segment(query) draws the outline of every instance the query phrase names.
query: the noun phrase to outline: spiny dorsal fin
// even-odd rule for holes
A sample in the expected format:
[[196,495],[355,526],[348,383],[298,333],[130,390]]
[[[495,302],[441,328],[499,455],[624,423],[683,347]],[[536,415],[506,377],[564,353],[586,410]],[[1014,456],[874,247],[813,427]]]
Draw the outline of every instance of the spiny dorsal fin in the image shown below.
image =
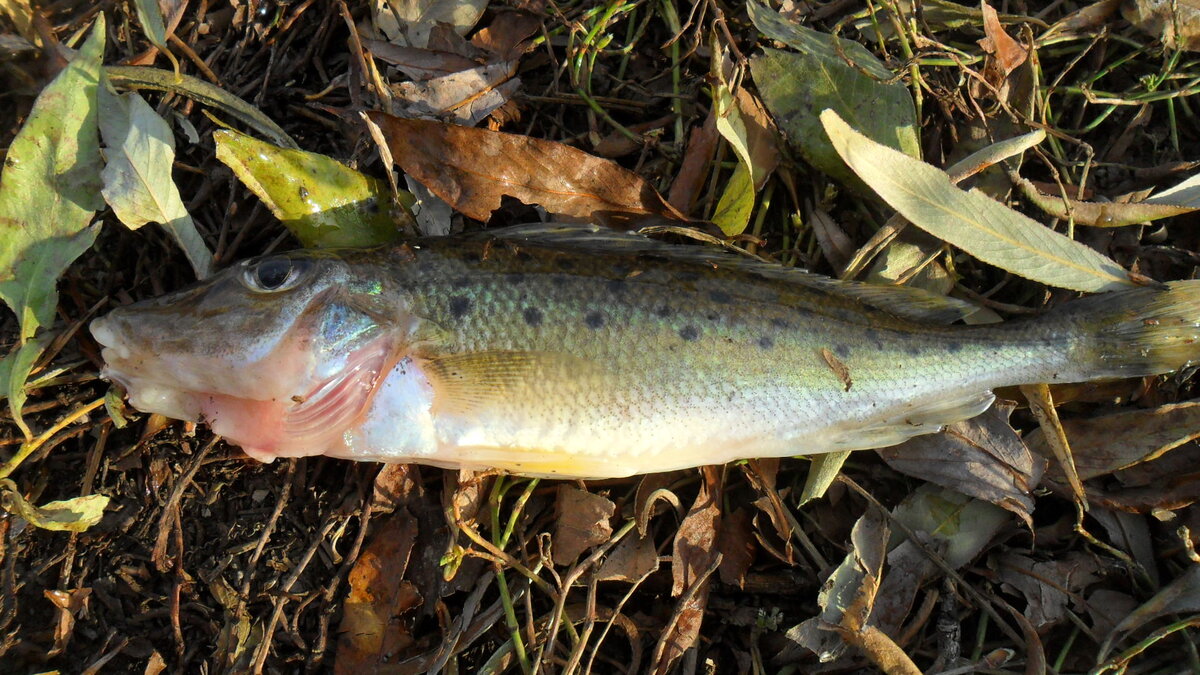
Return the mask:
[[609,251],[660,256],[710,267],[719,266],[849,297],[898,317],[921,322],[948,323],[965,318],[977,310],[976,306],[961,300],[933,294],[914,287],[881,285],[835,279],[796,268],[780,265],[712,246],[671,244],[655,240],[636,232],[621,231],[590,224],[536,223],[489,230],[470,235],[517,241],[550,248],[584,251]]

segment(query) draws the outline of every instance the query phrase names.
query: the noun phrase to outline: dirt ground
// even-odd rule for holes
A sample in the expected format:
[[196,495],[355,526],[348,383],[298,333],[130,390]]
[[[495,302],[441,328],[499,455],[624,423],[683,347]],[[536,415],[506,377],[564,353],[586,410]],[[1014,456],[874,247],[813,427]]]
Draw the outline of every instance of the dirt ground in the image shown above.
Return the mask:
[[[1016,404],[925,443],[851,455],[822,497],[799,503],[815,464],[802,457],[602,481],[554,481],[314,458],[259,463],[198,427],[107,405],[98,346],[83,327],[107,309],[185,286],[196,278],[182,250],[157,224],[132,231],[106,208],[97,241],[62,275],[52,341],[34,367],[23,413],[34,437],[50,431],[10,477],[0,518],[0,672],[649,672],[788,673],[873,671],[963,673],[1198,672],[1200,477],[1194,371],[1052,390],[1087,495],[1085,515],[1042,427],[1055,429],[1017,390],[999,393]],[[754,171],[769,165],[732,242],[781,262],[839,277],[888,222],[892,210],[852,180],[820,170],[777,103],[813,94],[782,93],[757,70],[775,53],[796,51],[760,31],[743,3],[492,1],[468,26],[421,51],[397,52],[368,1],[163,0],[170,49],[182,72],[239,97],[274,122],[303,150],[324,154],[379,179],[389,170],[359,111],[388,110],[573,146],[637,175],[681,213],[697,221],[720,220],[721,200],[742,159],[717,126],[719,94],[744,90],[743,115],[760,125]],[[1146,2],[995,2],[999,23],[988,26],[978,3],[787,1],[780,18],[862,44],[893,76],[870,81],[897,85],[915,101],[915,150],[941,168],[995,141],[1043,128],[1047,139],[1023,157],[969,179],[972,186],[1158,282],[1193,278],[1200,258],[1195,212],[1165,218],[1113,208],[1128,226],[1088,227],[1088,210],[1182,182],[1198,170],[1200,131],[1193,109],[1200,65],[1188,42],[1200,19],[1181,14],[1171,43]],[[129,83],[171,124],[176,146],[173,179],[217,266],[301,243],[216,155],[212,131],[228,125],[255,134],[260,129],[197,97]],[[41,90],[60,71],[102,11],[108,21],[104,65],[173,67],[147,36],[133,2],[0,2],[0,152],[6,154]],[[1077,294],[1018,277],[910,228],[860,266],[859,279],[908,283],[977,303],[1001,319],[1035,313]],[[43,530],[15,513],[13,492],[35,505],[95,494],[110,498],[100,523],[82,532]],[[456,203],[451,228],[469,230],[539,219],[534,205],[511,199],[485,218]],[[0,415],[0,460],[9,461],[30,443],[7,408]],[[504,70],[484,85],[429,81],[483,65]],[[0,344],[7,353],[19,340],[17,318],[0,316]],[[429,12],[471,4],[437,1]]]

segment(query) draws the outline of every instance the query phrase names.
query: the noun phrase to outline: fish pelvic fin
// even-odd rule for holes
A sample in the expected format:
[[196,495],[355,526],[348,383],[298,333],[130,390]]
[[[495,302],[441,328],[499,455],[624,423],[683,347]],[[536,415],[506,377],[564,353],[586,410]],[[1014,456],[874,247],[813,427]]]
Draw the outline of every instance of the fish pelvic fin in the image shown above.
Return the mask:
[[1094,296],[1071,303],[1062,316],[1085,336],[1078,348],[1079,367],[1088,379],[1147,376],[1172,372],[1200,362],[1200,280],[1167,283],[1164,288],[1137,288]]

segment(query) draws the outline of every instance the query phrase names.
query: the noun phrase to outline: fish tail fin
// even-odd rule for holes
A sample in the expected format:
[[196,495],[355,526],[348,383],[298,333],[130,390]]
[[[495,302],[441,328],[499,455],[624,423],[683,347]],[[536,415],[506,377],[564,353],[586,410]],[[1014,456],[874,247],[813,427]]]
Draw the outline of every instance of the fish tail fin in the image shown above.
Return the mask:
[[1079,366],[1093,379],[1108,377],[1135,377],[1171,372],[1200,362],[1200,280],[1168,283],[1165,288],[1137,288],[1094,296],[1071,303],[1062,317],[1085,337],[1078,345]]

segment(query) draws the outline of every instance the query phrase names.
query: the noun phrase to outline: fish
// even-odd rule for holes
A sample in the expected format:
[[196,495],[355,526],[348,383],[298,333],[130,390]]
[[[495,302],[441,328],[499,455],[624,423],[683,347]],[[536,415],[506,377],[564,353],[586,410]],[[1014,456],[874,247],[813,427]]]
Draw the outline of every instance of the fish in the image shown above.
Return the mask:
[[887,447],[981,413],[993,403],[995,387],[1155,375],[1180,370],[1200,359],[1200,280],[1145,286],[1077,299],[1036,317],[983,325],[948,324],[968,305],[906,288],[842,281],[748,258],[711,246],[674,244],[593,226],[540,223],[361,249],[300,250],[244,260],[191,288],[115,309],[90,323],[90,333],[102,347],[103,377],[122,386],[135,409],[202,423],[258,460],[315,455],[377,462],[405,462],[556,478],[609,478],[761,458]]

